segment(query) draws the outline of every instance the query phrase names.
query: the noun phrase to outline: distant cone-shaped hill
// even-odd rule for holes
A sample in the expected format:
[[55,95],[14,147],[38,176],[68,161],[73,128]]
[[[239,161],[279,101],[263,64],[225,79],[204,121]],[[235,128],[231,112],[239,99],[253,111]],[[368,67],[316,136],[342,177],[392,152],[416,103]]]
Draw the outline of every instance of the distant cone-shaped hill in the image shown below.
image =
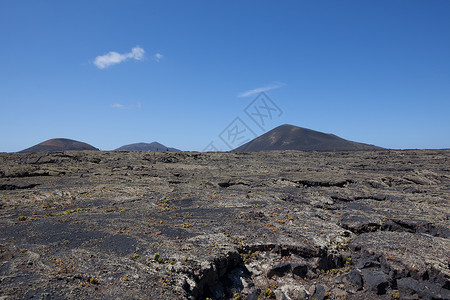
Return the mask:
[[145,151],[164,152],[181,152],[181,150],[174,148],[168,147],[164,145],[157,142],[154,142],[150,143],[137,143],[133,144],[125,145],[116,149],[115,151]]
[[73,140],[64,138],[58,138],[54,139],[51,139],[21,151],[18,153],[31,153],[35,152],[54,151],[66,151],[85,150],[89,150],[98,151],[99,149],[92,146],[86,143]]
[[276,150],[290,150],[313,151],[344,151],[367,150],[382,150],[383,148],[371,145],[349,141],[332,134],[328,134],[308,129],[286,124],[275,128],[268,132],[233,150],[239,152],[250,152]]

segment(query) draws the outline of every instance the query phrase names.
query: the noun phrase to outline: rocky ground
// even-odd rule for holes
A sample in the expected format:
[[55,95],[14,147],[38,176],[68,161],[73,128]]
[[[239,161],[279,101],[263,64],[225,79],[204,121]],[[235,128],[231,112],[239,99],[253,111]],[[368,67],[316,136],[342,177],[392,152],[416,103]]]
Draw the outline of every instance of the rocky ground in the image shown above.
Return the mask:
[[417,151],[327,152],[202,153],[100,152],[63,152],[24,154],[0,154],[0,299],[297,299],[450,299],[450,150],[421,150]]

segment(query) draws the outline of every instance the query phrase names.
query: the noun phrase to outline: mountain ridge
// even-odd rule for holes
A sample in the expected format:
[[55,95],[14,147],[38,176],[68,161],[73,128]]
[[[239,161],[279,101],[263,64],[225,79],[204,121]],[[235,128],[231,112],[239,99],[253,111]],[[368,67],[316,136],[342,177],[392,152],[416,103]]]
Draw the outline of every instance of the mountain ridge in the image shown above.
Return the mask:
[[347,140],[333,134],[325,133],[288,124],[284,124],[279,126],[260,136],[236,148],[231,151],[238,152],[252,152],[278,150],[320,151],[352,151],[375,150],[383,150],[383,148],[376,146]]
[[82,142],[70,139],[64,138],[53,138],[55,139],[50,139],[30,147],[18,152],[19,153],[28,153],[52,151],[77,151],[84,150],[95,151],[99,151],[99,149],[92,146],[92,145]]
[[183,152],[180,150],[175,148],[169,147],[166,146],[157,142],[148,143],[143,142],[137,143],[125,145],[118,148],[113,151],[146,151],[165,152]]

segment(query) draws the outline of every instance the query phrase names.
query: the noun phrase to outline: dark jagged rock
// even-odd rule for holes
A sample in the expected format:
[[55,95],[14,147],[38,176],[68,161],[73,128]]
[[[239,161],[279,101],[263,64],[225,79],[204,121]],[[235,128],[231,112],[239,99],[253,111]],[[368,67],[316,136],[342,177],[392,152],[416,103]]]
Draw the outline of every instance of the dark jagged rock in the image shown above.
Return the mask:
[[382,295],[386,293],[386,290],[389,286],[390,280],[388,276],[383,272],[372,269],[363,269],[362,272],[365,284],[366,284],[367,288],[377,293],[377,295]]
[[29,189],[33,188],[37,186],[37,184],[22,185],[6,184],[1,184],[0,186],[0,190],[8,190],[25,189]]
[[[357,289],[355,290],[361,290],[363,287],[363,280],[360,272],[356,270],[353,270],[348,273],[340,276],[338,281],[341,282],[342,282],[348,286],[353,286]],[[354,292],[354,290],[350,290],[353,292]]]
[[312,295],[312,299],[323,300],[325,299],[326,293],[327,292],[326,287],[323,287],[325,286],[318,284],[320,285],[315,286],[314,293]]
[[399,293],[400,299],[450,299],[450,293],[449,289],[444,288],[426,281],[416,280],[410,277],[405,277],[397,280],[397,285]]
[[450,150],[411,151],[302,152],[284,151],[249,153],[169,153],[80,151],[0,154],[0,287],[2,299],[106,299],[115,298],[138,299],[254,299],[447,299],[450,288],[450,242],[449,237],[450,219],[450,179],[447,166],[450,158]]

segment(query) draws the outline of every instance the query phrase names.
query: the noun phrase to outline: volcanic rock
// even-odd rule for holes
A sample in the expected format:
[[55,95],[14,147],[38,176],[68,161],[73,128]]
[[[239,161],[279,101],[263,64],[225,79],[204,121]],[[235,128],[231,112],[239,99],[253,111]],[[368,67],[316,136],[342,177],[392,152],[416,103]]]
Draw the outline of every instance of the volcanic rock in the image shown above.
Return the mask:
[[303,152],[299,151],[281,151],[246,153],[182,153],[80,151],[0,154],[0,294],[3,299],[274,299],[417,299],[448,299],[450,288],[450,240],[448,235],[450,208],[450,177],[448,171],[450,150],[410,150],[404,151]]

